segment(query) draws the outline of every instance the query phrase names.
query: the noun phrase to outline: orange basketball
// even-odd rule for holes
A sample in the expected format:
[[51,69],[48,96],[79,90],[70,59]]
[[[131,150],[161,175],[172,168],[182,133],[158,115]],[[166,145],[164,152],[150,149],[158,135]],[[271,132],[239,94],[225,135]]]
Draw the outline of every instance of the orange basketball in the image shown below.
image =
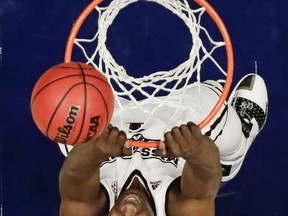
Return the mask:
[[34,87],[31,98],[31,110],[34,121],[41,132],[50,139],[59,143],[73,145],[83,143],[96,138],[101,134],[108,125],[112,116],[114,108],[114,101],[112,89],[105,76],[94,68],[83,63],[74,62],[70,62],[57,65],[47,70],[40,78]]

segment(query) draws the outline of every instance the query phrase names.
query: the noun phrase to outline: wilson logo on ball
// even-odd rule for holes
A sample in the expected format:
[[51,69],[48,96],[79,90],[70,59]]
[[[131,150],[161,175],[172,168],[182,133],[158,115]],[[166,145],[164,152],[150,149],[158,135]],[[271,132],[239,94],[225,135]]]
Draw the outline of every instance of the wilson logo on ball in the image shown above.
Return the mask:
[[54,141],[59,142],[65,144],[67,143],[67,139],[68,140],[72,130],[73,130],[73,126],[76,120],[77,115],[80,109],[80,106],[72,105],[69,110],[68,115],[66,119],[66,123],[68,123],[62,127],[58,127],[58,132],[55,138],[54,137]]

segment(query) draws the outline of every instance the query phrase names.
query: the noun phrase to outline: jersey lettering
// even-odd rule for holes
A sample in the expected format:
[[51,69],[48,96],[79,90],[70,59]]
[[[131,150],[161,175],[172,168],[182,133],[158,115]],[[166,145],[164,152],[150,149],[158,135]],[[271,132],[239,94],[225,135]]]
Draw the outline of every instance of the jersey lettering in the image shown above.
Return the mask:
[[[155,152],[156,150],[157,149],[146,148],[132,147],[132,154],[131,156],[127,156],[123,157],[122,158],[126,160],[132,159],[133,154],[140,153],[142,158],[145,159],[157,159],[163,162],[163,163],[167,163],[171,164],[176,167],[178,167],[179,158],[167,158],[156,156]],[[107,159],[109,160],[104,161],[101,166],[102,166],[107,163],[112,163],[116,161],[116,159],[115,157],[111,157]]]

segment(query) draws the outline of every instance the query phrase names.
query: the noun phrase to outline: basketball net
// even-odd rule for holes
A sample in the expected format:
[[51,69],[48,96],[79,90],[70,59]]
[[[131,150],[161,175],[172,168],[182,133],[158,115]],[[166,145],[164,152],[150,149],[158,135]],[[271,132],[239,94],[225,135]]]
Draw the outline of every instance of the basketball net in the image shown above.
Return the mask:
[[[122,9],[133,3],[140,1],[138,0],[113,0],[108,6],[102,7],[98,4],[102,1],[94,0],[82,13],[76,21],[70,34],[67,45],[65,56],[65,62],[71,62],[73,46],[76,45],[81,51],[86,60],[86,63],[92,65],[98,70],[104,73],[109,81],[114,91],[116,107],[114,115],[120,115],[128,110],[142,110],[147,116],[146,122],[155,117],[154,114],[159,112],[165,107],[173,108],[174,110],[169,121],[173,122],[173,118],[179,114],[179,109],[182,110],[181,95],[185,95],[186,90],[192,86],[201,86],[202,64],[207,61],[210,61],[218,71],[214,71],[209,73],[219,73],[219,78],[217,81],[224,84],[222,94],[213,108],[207,113],[202,114],[199,116],[206,116],[199,122],[194,122],[199,124],[200,128],[205,127],[215,116],[220,109],[226,99],[232,82],[234,62],[232,45],[227,30],[221,19],[214,9],[204,0],[195,0],[198,4],[194,4],[195,8],[191,9],[187,0],[149,0],[149,2],[153,2],[163,6],[181,19],[188,28],[192,38],[192,46],[188,59],[175,68],[167,71],[159,71],[151,73],[142,77],[133,77],[131,72],[128,74],[124,67],[118,64],[111,54],[106,45],[108,28],[112,25],[114,20]],[[78,31],[87,17],[93,11],[98,13],[98,28],[92,38],[78,38]],[[202,24],[201,19],[204,14],[209,15],[214,21],[222,36],[223,40],[219,41],[214,40],[207,29]],[[224,49],[227,57],[227,63],[224,69],[213,56],[216,50],[221,48]],[[150,146],[144,143],[134,141],[133,145],[155,147],[156,143],[150,143]],[[194,113],[196,109],[201,111],[201,107],[189,107],[184,108]],[[88,45],[96,47],[93,52],[87,50]],[[175,99],[175,92],[177,92],[177,99]],[[205,37],[206,43],[201,39]]]

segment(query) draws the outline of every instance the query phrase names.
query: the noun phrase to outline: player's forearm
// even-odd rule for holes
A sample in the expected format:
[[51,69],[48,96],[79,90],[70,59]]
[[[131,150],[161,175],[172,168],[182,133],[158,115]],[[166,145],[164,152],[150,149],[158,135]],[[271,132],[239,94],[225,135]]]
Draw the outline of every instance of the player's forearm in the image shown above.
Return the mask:
[[193,198],[198,198],[215,197],[219,188],[221,182],[222,176],[222,170],[221,166],[218,152],[214,152],[214,154],[209,154],[209,159],[207,160],[208,155],[205,154],[201,155],[197,158],[191,158],[191,160],[186,160],[182,175],[181,190],[184,195]]
[[78,146],[74,148],[66,159],[61,170],[59,178],[59,185],[62,198],[76,199],[84,201],[95,199],[99,191],[100,187],[100,165],[107,157],[98,152],[91,146],[84,144],[82,146]]
[[87,143],[82,145],[74,147],[74,148],[66,159],[63,165],[62,169],[61,174],[64,174],[76,180],[86,179],[90,176],[95,174],[95,171],[99,170],[101,163],[107,159],[108,159],[109,155],[105,155],[101,154],[95,146],[90,143]]

